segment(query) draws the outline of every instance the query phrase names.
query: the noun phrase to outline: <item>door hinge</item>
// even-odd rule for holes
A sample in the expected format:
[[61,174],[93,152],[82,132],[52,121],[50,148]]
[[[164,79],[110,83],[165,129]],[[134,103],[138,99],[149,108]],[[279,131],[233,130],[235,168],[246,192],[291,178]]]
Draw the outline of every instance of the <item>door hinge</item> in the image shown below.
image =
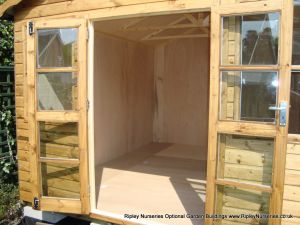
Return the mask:
[[86,103],[86,108],[88,112],[90,105],[90,104],[89,100],[87,98]]
[[33,208],[35,209],[39,209],[40,205],[39,207],[39,200],[36,196],[33,201]]
[[89,35],[90,37],[89,31],[87,28],[86,39],[87,40],[89,40]]
[[32,21],[29,21],[28,24],[28,33],[30,36],[34,34],[34,25]]

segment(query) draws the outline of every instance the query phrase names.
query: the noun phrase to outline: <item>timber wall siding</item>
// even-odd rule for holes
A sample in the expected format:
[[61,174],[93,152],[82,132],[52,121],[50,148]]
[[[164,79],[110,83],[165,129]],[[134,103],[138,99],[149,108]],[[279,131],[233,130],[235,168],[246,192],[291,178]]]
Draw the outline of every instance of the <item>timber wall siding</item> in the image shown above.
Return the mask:
[[25,201],[30,202],[32,201],[30,177],[29,149],[28,142],[28,124],[25,111],[26,100],[24,96],[26,76],[25,71],[25,57],[24,57],[26,49],[24,47],[26,43],[25,39],[26,37],[24,33],[25,31],[25,23],[19,23],[15,25],[15,80],[16,112],[17,141],[18,153],[19,177],[20,198]]

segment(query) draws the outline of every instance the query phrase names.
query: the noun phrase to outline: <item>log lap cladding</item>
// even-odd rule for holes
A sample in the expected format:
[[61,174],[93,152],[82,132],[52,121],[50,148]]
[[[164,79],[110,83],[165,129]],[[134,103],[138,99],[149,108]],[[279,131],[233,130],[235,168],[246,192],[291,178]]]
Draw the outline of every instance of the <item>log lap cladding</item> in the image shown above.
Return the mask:
[[[79,159],[78,136],[78,130],[77,123],[61,123],[39,122],[40,138],[40,156],[43,157],[61,159]],[[60,164],[48,162],[43,162],[41,165],[41,175],[43,195],[53,197],[75,198],[80,199],[80,194],[79,165]]]
[[17,152],[18,162],[20,198],[28,203],[32,201],[31,187],[30,178],[29,140],[27,114],[26,106],[27,102],[26,96],[25,91],[26,93],[26,72],[26,56],[25,58],[26,50],[26,30],[25,23],[19,23],[15,25],[14,33],[15,41],[14,47],[15,51],[15,76],[16,102],[17,140],[18,154]]

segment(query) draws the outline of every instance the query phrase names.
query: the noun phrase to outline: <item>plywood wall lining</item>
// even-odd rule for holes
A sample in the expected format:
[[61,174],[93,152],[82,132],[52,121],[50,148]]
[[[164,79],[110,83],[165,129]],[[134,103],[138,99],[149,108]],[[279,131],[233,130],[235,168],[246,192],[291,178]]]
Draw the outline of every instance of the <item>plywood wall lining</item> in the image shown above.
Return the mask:
[[154,108],[153,103],[154,94],[153,83],[153,49],[150,47],[96,33],[95,36],[95,61],[94,90],[95,144],[95,165],[97,165],[122,155],[130,151],[152,142],[153,120],[153,112]]
[[[193,39],[177,40],[164,45],[160,45],[153,48],[139,43],[130,42],[96,32],[95,37],[95,79],[94,83],[95,125],[95,164],[97,165],[127,153],[127,151],[136,149],[150,142],[172,143],[202,146],[198,149],[207,149],[208,104],[209,48],[209,39]],[[132,59],[131,63],[127,59]]]
[[208,115],[208,95],[209,73],[209,38],[203,38],[201,39],[181,39],[170,42],[162,47],[156,47],[155,62],[155,82],[156,98],[155,111],[157,114],[155,122],[154,120],[155,128],[154,133],[155,141],[162,142],[201,146],[201,149],[207,149]]

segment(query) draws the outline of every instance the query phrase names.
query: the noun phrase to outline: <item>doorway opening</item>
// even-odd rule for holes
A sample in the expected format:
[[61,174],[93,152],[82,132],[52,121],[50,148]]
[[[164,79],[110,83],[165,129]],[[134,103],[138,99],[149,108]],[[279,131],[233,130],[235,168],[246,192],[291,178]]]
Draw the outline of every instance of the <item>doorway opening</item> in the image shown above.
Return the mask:
[[[198,218],[166,218],[164,214],[177,215],[185,215],[189,214],[198,215],[204,213],[206,180],[208,133],[209,75],[210,13],[206,12],[189,13],[98,21],[94,22],[93,110],[94,160],[94,184],[95,206],[97,210],[126,220],[125,214],[138,214],[139,218],[130,220],[145,224],[203,224],[202,220]],[[153,215],[154,218],[141,218],[140,214]]]

